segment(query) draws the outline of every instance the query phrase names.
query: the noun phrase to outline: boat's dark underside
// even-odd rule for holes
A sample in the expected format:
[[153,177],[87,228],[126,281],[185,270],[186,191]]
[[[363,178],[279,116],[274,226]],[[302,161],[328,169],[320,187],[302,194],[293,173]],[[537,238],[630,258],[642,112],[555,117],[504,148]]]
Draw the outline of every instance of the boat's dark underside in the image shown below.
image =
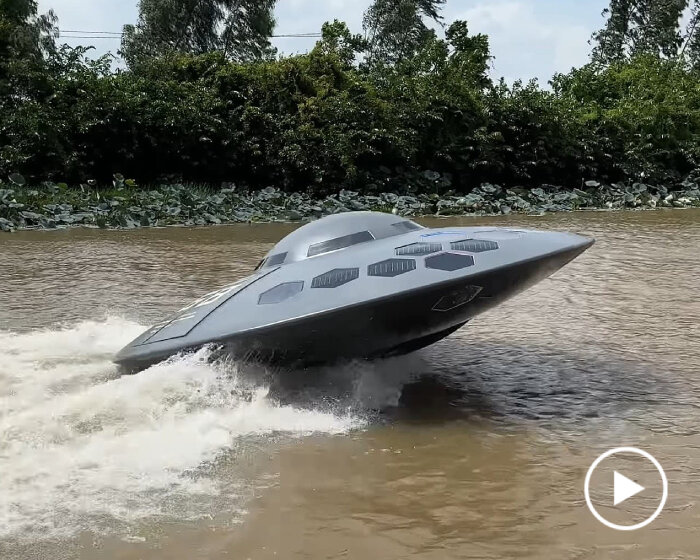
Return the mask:
[[[330,363],[352,359],[371,359],[408,353],[432,344],[451,334],[475,316],[534,284],[553,273],[584,251],[586,247],[581,247],[504,267],[477,275],[432,285],[386,298],[296,319],[279,324],[234,334],[211,342],[220,345],[223,352],[235,358],[298,367]],[[127,372],[135,372],[170,356],[149,356],[121,364]],[[179,351],[191,351],[197,348],[183,348]]]

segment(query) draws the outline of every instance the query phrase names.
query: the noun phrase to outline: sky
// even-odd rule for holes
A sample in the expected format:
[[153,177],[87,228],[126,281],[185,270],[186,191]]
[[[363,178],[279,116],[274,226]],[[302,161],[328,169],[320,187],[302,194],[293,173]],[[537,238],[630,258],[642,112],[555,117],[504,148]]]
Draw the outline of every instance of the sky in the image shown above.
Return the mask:
[[[592,33],[605,23],[601,13],[608,4],[608,0],[448,0],[444,13],[446,23],[459,19],[468,21],[470,33],[484,33],[489,35],[493,57],[491,75],[495,79],[503,77],[510,83],[517,79],[525,81],[535,78],[544,86],[555,72],[564,72],[587,62],[591,47],[588,42]],[[346,22],[354,33],[362,33],[362,16],[371,0],[278,0],[276,34],[285,34],[319,32],[323,22],[338,19]],[[111,31],[119,32],[124,24],[136,22],[138,15],[137,0],[39,0],[40,11],[54,10],[59,19],[59,27],[64,30]],[[281,52],[288,54],[307,51],[313,46],[315,39],[293,38],[275,38],[275,44]],[[119,39],[96,39],[98,40],[68,39],[61,41],[73,45],[94,45],[96,56],[109,51],[115,53],[119,47]]]

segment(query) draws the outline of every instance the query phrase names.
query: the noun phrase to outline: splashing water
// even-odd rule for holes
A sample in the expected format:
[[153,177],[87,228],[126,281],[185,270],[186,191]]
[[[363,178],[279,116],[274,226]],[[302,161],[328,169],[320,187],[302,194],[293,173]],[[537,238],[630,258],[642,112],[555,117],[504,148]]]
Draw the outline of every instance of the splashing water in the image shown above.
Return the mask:
[[15,333],[0,330],[0,538],[51,537],[71,534],[103,524],[128,524],[154,515],[166,515],[175,500],[186,510],[176,512],[179,519],[203,514],[194,506],[199,498],[209,498],[223,492],[213,476],[207,476],[207,466],[238,445],[242,438],[281,432],[294,436],[315,433],[339,434],[361,426],[361,416],[279,403],[270,397],[268,387],[238,375],[236,364],[210,363],[208,348],[190,355],[174,357],[134,376],[121,376],[110,360],[114,352],[145,329],[141,325],[114,317],[102,322],[91,321],[58,329]]

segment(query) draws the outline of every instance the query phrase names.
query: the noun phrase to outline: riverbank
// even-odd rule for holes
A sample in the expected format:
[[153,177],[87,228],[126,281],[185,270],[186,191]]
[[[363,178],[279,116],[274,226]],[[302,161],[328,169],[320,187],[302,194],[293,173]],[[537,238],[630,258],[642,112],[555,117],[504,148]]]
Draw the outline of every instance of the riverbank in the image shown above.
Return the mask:
[[580,188],[569,189],[548,185],[532,189],[518,188],[506,189],[496,185],[484,184],[465,195],[447,194],[407,194],[385,193],[373,195],[344,190],[320,199],[301,193],[287,193],[272,187],[253,192],[227,188],[218,189],[177,184],[165,185],[147,189],[121,184],[110,190],[98,190],[84,185],[76,190],[64,184],[45,183],[39,187],[0,183],[0,231],[10,232],[21,229],[53,229],[69,227],[119,228],[156,227],[173,225],[200,226],[211,224],[312,220],[325,215],[349,211],[368,210],[390,212],[405,216],[501,215],[514,213],[537,214],[583,210],[608,210],[700,207],[700,185],[688,181],[675,188],[647,185],[643,183],[603,185],[595,181],[589,181]]

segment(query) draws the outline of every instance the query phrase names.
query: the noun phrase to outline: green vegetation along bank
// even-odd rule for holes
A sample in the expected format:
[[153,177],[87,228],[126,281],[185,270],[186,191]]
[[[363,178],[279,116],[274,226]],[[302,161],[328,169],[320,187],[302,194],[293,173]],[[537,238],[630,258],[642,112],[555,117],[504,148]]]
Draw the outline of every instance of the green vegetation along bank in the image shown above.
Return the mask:
[[111,190],[96,190],[85,185],[79,190],[49,183],[36,188],[19,185],[0,185],[0,230],[8,232],[26,228],[47,229],[73,227],[128,228],[175,225],[194,225],[278,221],[304,221],[335,213],[359,210],[392,212],[404,216],[435,216],[504,214],[515,213],[540,214],[547,212],[604,209],[608,210],[700,207],[700,187],[695,183],[688,183],[677,190],[637,183],[632,185],[604,185],[591,181],[581,187],[571,190],[552,187],[525,189],[505,189],[497,185],[483,184],[466,195],[448,194],[406,194],[384,193],[371,195],[345,190],[321,198],[299,193],[287,193],[271,187],[251,192],[239,191],[231,186],[215,190],[196,186],[166,185],[150,189],[140,189],[119,183]]
[[428,177],[437,173],[442,179],[441,192],[452,190],[466,194],[483,183],[535,189],[543,184],[579,185],[587,181],[665,184],[679,184],[700,167],[700,75],[670,62],[647,57],[602,68],[588,67],[554,78],[552,92],[533,85],[489,84],[485,64],[473,65],[472,52],[461,52],[460,42],[471,38],[464,29],[464,37],[424,53],[426,58],[410,61],[416,68],[362,70],[346,63],[324,43],[308,55],[243,65],[226,60],[218,53],[153,61],[147,69],[111,74],[98,65],[71,58],[60,62],[60,73],[35,76],[40,83],[28,94],[0,100],[0,177],[19,172],[34,184],[43,181],[109,184],[117,173],[147,184],[180,182],[216,185],[229,181],[255,191],[271,186],[290,192],[309,192],[317,197],[346,189],[369,193],[401,191],[407,183],[428,191],[436,185]]
[[[141,0],[138,26],[127,26],[121,53],[128,67],[115,68],[109,56],[89,61],[87,48],[58,47],[55,16],[38,16],[35,0],[0,1],[0,181],[10,177],[0,196],[0,227],[6,229],[83,224],[119,226],[304,218],[346,208],[377,208],[422,214],[535,212],[589,208],[642,208],[696,205],[700,176],[700,3],[692,1],[691,23],[683,34],[680,16],[691,7],[690,1],[650,0],[634,3],[611,2],[606,27],[594,35],[591,62],[552,78],[548,88],[534,82],[507,84],[490,78],[492,59],[488,37],[470,29],[466,21],[445,22],[441,14],[446,0],[374,0],[364,18],[364,35],[353,34],[343,22],[326,23],[314,48],[306,54],[279,57],[271,46],[274,0],[228,4],[210,0],[195,3],[215,8],[195,17],[181,0]],[[440,34],[427,26],[428,20],[443,26]],[[236,191],[217,186],[234,182]]]

